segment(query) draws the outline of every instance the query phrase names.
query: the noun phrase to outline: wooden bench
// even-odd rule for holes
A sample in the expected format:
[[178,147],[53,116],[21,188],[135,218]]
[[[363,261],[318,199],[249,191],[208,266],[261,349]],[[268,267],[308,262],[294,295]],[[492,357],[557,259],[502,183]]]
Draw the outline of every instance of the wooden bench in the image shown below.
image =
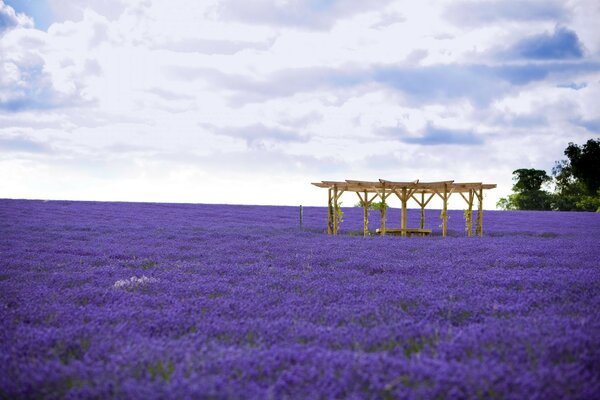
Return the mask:
[[[416,235],[417,236],[427,236],[431,235],[432,231],[431,229],[408,228],[403,229],[401,228],[385,228],[386,235],[400,235],[404,232],[408,236]],[[381,235],[381,229],[376,229],[377,234]]]

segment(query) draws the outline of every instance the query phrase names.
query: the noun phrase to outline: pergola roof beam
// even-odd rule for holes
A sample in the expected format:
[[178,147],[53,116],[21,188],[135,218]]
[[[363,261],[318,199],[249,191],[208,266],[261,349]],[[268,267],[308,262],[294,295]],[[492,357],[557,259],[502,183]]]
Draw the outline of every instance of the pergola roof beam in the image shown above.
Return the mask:
[[471,190],[486,189],[494,189],[498,185],[478,182],[455,182],[451,180],[434,182],[421,182],[417,180],[408,182],[391,181],[380,179],[379,182],[373,181],[348,180],[344,181],[324,181],[312,183],[312,185],[322,188],[332,188],[336,186],[339,190],[358,191],[362,191],[366,190],[372,193],[379,193],[383,191],[386,193],[391,192],[394,190],[406,188],[415,190],[415,193],[434,193],[445,189],[454,193],[464,192],[465,193]]

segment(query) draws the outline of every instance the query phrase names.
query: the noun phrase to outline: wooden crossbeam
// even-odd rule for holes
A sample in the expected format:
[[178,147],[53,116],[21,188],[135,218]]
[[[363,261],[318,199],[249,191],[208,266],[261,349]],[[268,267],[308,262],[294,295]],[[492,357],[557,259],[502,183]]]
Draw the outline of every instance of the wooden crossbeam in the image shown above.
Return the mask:
[[363,203],[363,199],[360,193],[361,192],[355,192],[358,197],[359,197],[360,202],[361,206]]
[[[431,199],[435,196],[435,193],[431,193],[423,191],[416,191],[411,196],[419,206],[423,207],[427,205]],[[415,195],[417,194],[421,194],[422,196],[422,200],[419,200]],[[430,194],[429,198],[425,201],[425,194]]]
[[383,190],[378,190],[377,192],[379,196],[382,200],[384,200],[392,194],[393,194],[393,191],[385,191],[385,189],[381,189]]
[[331,187],[335,186],[339,186],[338,187],[348,184],[344,181],[321,181],[321,184],[327,185]]
[[431,189],[435,188],[442,189],[446,185],[450,185],[455,181],[451,180],[447,180],[449,181],[426,182],[420,182],[420,180],[416,186],[420,189]]
[[416,187],[419,181],[418,179],[413,181],[406,181],[402,182],[379,179],[380,183],[385,185],[391,189],[399,189],[403,188]]
[[443,201],[447,201],[452,193],[454,193],[454,192],[451,188],[449,191],[446,187],[441,193],[438,191],[434,191],[434,194],[437,194]]
[[356,186],[366,188],[376,188],[380,186],[382,184],[378,181],[369,181],[349,180],[344,181],[352,186]]
[[416,191],[416,188],[414,188],[409,190],[408,189],[407,200],[408,201]]
[[424,207],[427,206],[427,205],[435,195],[433,192],[426,201],[425,200]]
[[[420,201],[419,201],[417,197],[416,198],[414,194],[410,197],[421,207],[423,207],[423,203]],[[423,197],[424,195],[424,193],[420,193],[422,194]]]

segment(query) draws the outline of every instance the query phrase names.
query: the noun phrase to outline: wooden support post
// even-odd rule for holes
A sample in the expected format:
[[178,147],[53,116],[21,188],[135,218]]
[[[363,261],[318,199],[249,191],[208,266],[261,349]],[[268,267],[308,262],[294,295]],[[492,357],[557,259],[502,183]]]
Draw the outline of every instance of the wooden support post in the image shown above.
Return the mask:
[[386,217],[387,213],[386,200],[387,196],[385,192],[385,184],[383,187],[382,193],[380,194],[381,202],[381,207],[380,211],[381,219],[381,226],[380,230],[382,236],[386,236]]
[[386,194],[385,187],[385,183],[384,183],[380,194],[381,202],[382,209],[380,210],[381,220],[381,235],[384,236],[386,235],[386,227],[387,209],[387,205],[386,200],[388,196],[388,194]]
[[363,235],[364,237],[368,236],[369,232],[368,231],[368,208],[370,203],[368,200],[368,194],[366,190],[364,192],[364,199],[363,203],[364,217],[363,223],[364,223],[363,231]]
[[328,190],[328,228],[327,232],[329,236],[333,233],[333,213],[334,213],[332,201],[332,190],[330,187]]
[[477,230],[480,237],[483,236],[483,189],[481,186],[479,189],[478,199],[479,201],[478,207],[477,224]]
[[[406,230],[407,226],[407,188],[402,188],[402,194],[401,201],[402,205],[401,216],[401,228]],[[406,236],[406,232],[402,230],[401,236]]]
[[338,221],[338,205],[337,201],[338,197],[338,192],[337,185],[334,185],[333,194],[333,235],[337,235]]
[[387,210],[387,199],[393,192],[386,193],[384,185],[382,190],[377,192],[376,196],[380,196],[381,201],[380,206],[381,204],[380,210],[379,208],[381,218],[380,235],[386,235]]
[[425,215],[424,211],[425,207],[425,194],[423,191],[421,194],[421,200],[420,205],[421,209],[420,220],[420,229],[424,229],[425,219]]
[[385,236],[386,234],[386,223],[387,213],[387,209],[386,205],[385,200],[382,200],[382,209],[380,210],[381,218],[381,235]]
[[460,196],[464,199],[467,204],[467,208],[464,213],[465,223],[465,228],[467,236],[470,237],[472,236],[472,214],[474,195],[474,190],[469,188],[468,197],[467,197],[461,192],[459,192]]
[[467,220],[467,236],[470,237],[472,236],[472,212],[474,196],[474,191],[475,190],[471,189],[469,190],[468,205],[467,212],[465,216]]
[[443,206],[442,213],[442,234],[444,237],[447,236],[447,218],[448,220],[447,211],[447,207],[448,193],[447,184],[444,184]]

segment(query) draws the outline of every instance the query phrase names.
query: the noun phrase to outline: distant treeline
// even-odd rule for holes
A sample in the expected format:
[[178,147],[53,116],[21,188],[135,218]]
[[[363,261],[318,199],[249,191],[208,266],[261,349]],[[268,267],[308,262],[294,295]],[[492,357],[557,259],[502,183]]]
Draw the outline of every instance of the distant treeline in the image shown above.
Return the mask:
[[512,188],[513,193],[497,202],[497,207],[508,210],[547,210],[570,211],[593,211],[600,212],[600,138],[598,139],[591,139],[581,146],[570,142],[564,152],[568,159],[556,162],[552,170],[552,178],[544,170],[530,169],[518,169],[512,172],[514,184]]

